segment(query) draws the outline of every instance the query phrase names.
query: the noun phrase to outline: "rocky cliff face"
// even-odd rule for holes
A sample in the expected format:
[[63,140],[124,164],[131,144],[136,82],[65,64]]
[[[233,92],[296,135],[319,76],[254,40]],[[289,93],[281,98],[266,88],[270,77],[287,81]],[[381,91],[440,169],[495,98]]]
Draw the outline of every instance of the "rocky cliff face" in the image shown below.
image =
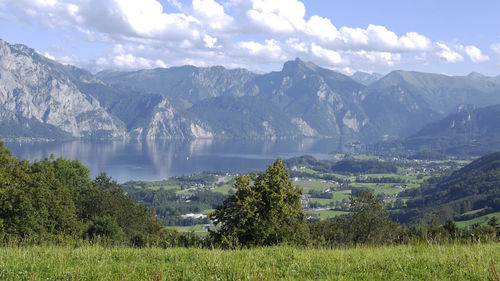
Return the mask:
[[[121,73],[106,71],[96,75],[113,87],[130,88],[140,92],[154,93],[168,99],[173,107],[176,114],[193,120],[208,133],[203,136],[247,138],[319,137],[338,137],[342,136],[357,138],[363,135],[365,128],[370,126],[367,118],[360,106],[361,102],[359,92],[366,87],[346,76],[297,59],[286,63],[282,71],[259,75],[254,74],[242,69],[229,70],[221,67],[198,68],[189,66]],[[153,123],[161,127],[158,116]],[[195,136],[194,130],[191,130],[190,135]],[[187,130],[183,130],[185,136]]]
[[11,45],[0,39],[0,105],[5,121],[14,116],[38,121],[42,124],[52,125],[74,137],[122,137],[125,133],[122,122],[114,118],[102,108],[96,99],[84,95],[78,89],[68,78],[55,71],[46,63],[47,59],[39,55],[33,50],[21,45]]
[[137,126],[129,132],[129,137],[140,139],[178,139],[201,138],[212,138],[213,134],[208,130],[206,128],[202,122],[191,120],[181,117],[167,99],[163,98],[160,102],[152,107],[152,112],[145,118],[144,122],[145,126]]

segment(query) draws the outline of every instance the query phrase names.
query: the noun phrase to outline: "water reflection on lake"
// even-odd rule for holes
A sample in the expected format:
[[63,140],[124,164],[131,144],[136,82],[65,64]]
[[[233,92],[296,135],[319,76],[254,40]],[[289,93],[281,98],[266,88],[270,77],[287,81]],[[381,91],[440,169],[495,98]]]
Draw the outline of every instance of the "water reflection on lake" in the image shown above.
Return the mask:
[[266,168],[267,165],[279,157],[284,159],[307,154],[314,156],[319,159],[326,159],[330,157],[327,153],[338,149],[338,143],[328,139],[281,140],[271,141],[252,141],[200,139],[188,142],[161,140],[146,140],[142,141],[128,140],[102,141],[82,141],[39,143],[6,143],[7,147],[11,150],[14,156],[22,159],[33,160],[47,157],[51,154],[69,159],[78,159],[90,169],[93,177],[102,171],[105,171],[120,183],[130,180],[159,180],[171,176],[209,171],[247,172]]

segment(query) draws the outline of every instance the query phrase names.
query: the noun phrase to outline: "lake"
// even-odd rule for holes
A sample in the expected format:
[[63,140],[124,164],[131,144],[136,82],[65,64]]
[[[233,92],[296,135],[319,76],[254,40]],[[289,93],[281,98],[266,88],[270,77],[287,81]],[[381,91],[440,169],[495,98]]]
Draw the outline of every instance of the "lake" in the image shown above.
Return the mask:
[[93,177],[104,171],[114,179],[121,183],[131,180],[160,180],[172,176],[197,173],[204,171],[245,172],[266,169],[266,165],[280,157],[284,159],[304,155],[311,155],[319,159],[327,159],[332,157],[327,153],[337,150],[339,143],[328,139],[316,139],[260,141],[222,140],[200,139],[186,142],[163,140],[151,140],[137,141],[133,140],[95,141],[81,141],[38,143],[5,143],[16,157],[30,161],[47,157],[53,154],[57,157],[79,160],[90,169]]

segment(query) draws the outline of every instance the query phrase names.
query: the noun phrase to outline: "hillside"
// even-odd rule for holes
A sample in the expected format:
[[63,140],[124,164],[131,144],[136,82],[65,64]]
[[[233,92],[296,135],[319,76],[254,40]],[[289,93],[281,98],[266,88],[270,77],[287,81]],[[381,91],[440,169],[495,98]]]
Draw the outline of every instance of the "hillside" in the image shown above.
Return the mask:
[[500,152],[496,152],[485,156],[474,161],[461,169],[456,171],[449,176],[444,178],[431,178],[419,188],[402,192],[400,196],[405,196],[414,198],[406,202],[407,207],[403,211],[394,214],[394,218],[401,222],[416,222],[429,217],[434,214],[442,221],[449,219],[460,220],[464,220],[499,211],[500,209]]
[[500,125],[500,105],[496,105],[487,107],[477,108],[470,106],[461,106],[457,113],[452,114],[443,119],[429,124],[413,135],[403,141],[403,145],[406,149],[419,150],[433,150],[442,152],[447,154],[462,155],[482,155],[495,151],[500,150]]

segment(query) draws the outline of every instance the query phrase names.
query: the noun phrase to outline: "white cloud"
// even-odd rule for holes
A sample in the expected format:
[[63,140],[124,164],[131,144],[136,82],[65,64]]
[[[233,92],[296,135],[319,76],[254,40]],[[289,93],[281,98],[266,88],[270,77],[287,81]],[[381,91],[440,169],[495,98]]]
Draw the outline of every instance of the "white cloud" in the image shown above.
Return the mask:
[[191,28],[192,25],[199,24],[198,20],[191,16],[179,13],[175,13],[169,14],[163,13],[163,6],[157,0],[143,0],[139,1],[135,0],[115,0],[113,4],[110,12],[117,12],[125,22],[137,35],[146,37],[161,38],[187,38],[194,39],[199,37],[199,31]]
[[364,63],[386,66],[393,66],[399,63],[402,59],[401,55],[397,53],[384,52],[370,51],[369,52],[362,50],[363,51],[359,51],[352,53],[357,56],[364,61],[366,62]]
[[[272,1],[252,0],[252,6],[247,10],[246,14],[249,21],[249,27],[245,28],[282,36],[301,37],[310,37],[313,42],[327,48],[344,49],[348,50],[353,48],[378,51],[400,52],[425,51],[432,49],[432,43],[430,39],[422,35],[415,32],[409,32],[400,37],[392,31],[388,30],[385,26],[370,24],[366,29],[360,28],[342,27],[338,30],[330,19],[316,15],[312,15],[307,21],[305,18],[305,7],[302,2],[295,0],[278,0]],[[248,3],[233,0],[234,5],[243,7],[247,7]]]
[[252,8],[246,12],[247,16],[255,26],[259,27],[263,30],[273,33],[290,33],[296,30],[300,27],[304,25],[305,7],[302,2],[295,0],[275,0],[271,1],[259,0],[252,0]]
[[57,0],[36,0],[37,3],[44,6],[55,6],[57,4]]
[[55,57],[50,54],[49,52],[46,52],[42,55],[52,60],[55,60]]
[[342,34],[344,43],[348,44],[352,44],[356,46],[368,45],[369,41],[369,38],[367,33],[366,30],[359,28],[341,27],[340,31]]
[[496,43],[494,43],[490,45],[490,49],[495,53],[498,55],[500,55],[500,42]]
[[432,45],[431,40],[426,37],[415,32],[409,32],[404,36],[399,39],[400,46],[405,50],[415,51],[428,50],[432,48]]
[[204,42],[206,47],[209,48],[214,48],[216,43],[217,43],[217,38],[212,37],[208,35],[205,35],[203,39]]
[[223,6],[213,0],[193,0],[192,2],[193,8],[195,15],[199,18],[212,29],[224,29],[230,27],[234,21],[233,17],[226,14]]
[[[474,63],[490,59],[475,46],[464,47],[455,43],[447,45],[440,42],[434,43],[428,37],[413,31],[397,34],[386,26],[372,24],[362,27],[335,26],[334,19],[312,14],[306,18],[306,2],[298,0],[193,0],[182,2],[175,0],[0,0],[0,18],[27,24],[35,24],[45,29],[61,30],[74,40],[84,37],[86,41],[101,42],[108,46],[107,51],[85,59],[62,52],[55,53],[64,62],[94,69],[110,68],[131,69],[157,67],[182,64],[209,65],[219,64],[232,67],[237,66],[267,71],[266,67],[279,65],[285,60],[297,57],[325,66],[342,70],[368,69],[379,67],[391,67],[410,62],[420,64],[435,61],[450,63],[462,62],[467,55]],[[490,49],[500,55],[500,43],[492,44]]]
[[436,45],[440,50],[438,53],[439,58],[444,62],[449,63],[453,63],[462,62],[464,59],[462,55],[461,55],[457,52],[453,51],[450,47],[443,43],[437,41]]
[[130,53],[125,53],[123,54],[117,54],[111,57],[101,57],[96,60],[95,63],[97,66],[94,70],[100,70],[119,67],[119,69],[126,70],[134,70],[138,68],[144,68],[146,69],[160,67],[168,67],[161,59],[155,59],[157,60],[136,56]]
[[344,62],[341,56],[338,52],[331,50],[322,48],[322,47],[312,42],[311,47],[311,53],[315,56],[320,59],[325,59],[328,63],[330,65],[338,65]]
[[304,32],[315,37],[320,39],[322,41],[332,41],[337,39],[340,34],[336,27],[333,25],[329,19],[317,16],[312,16],[309,20],[305,25]]
[[308,48],[306,43],[297,38],[291,38],[287,40],[285,45],[290,48],[293,52],[302,53],[307,53],[309,52],[309,48]]
[[175,7],[179,10],[181,11],[183,10],[183,6],[179,1],[175,0],[166,0],[168,3]]
[[348,49],[354,48],[358,48],[370,51],[402,52],[423,51],[432,49],[432,43],[428,38],[415,32],[409,32],[400,37],[395,33],[389,30],[384,26],[370,24],[367,29],[358,28],[342,27],[340,30],[344,47]]
[[279,45],[278,41],[272,39],[270,40],[265,40],[265,44],[257,43],[259,42],[249,41],[239,42],[239,46],[244,52],[248,52],[248,54],[255,57],[259,57],[265,59],[272,59],[283,60],[282,51],[281,47]]
[[483,55],[481,50],[475,46],[471,46],[473,45],[469,46],[466,46],[465,49],[465,53],[468,55],[472,62],[477,63],[487,61],[489,60],[489,56],[485,55]]

